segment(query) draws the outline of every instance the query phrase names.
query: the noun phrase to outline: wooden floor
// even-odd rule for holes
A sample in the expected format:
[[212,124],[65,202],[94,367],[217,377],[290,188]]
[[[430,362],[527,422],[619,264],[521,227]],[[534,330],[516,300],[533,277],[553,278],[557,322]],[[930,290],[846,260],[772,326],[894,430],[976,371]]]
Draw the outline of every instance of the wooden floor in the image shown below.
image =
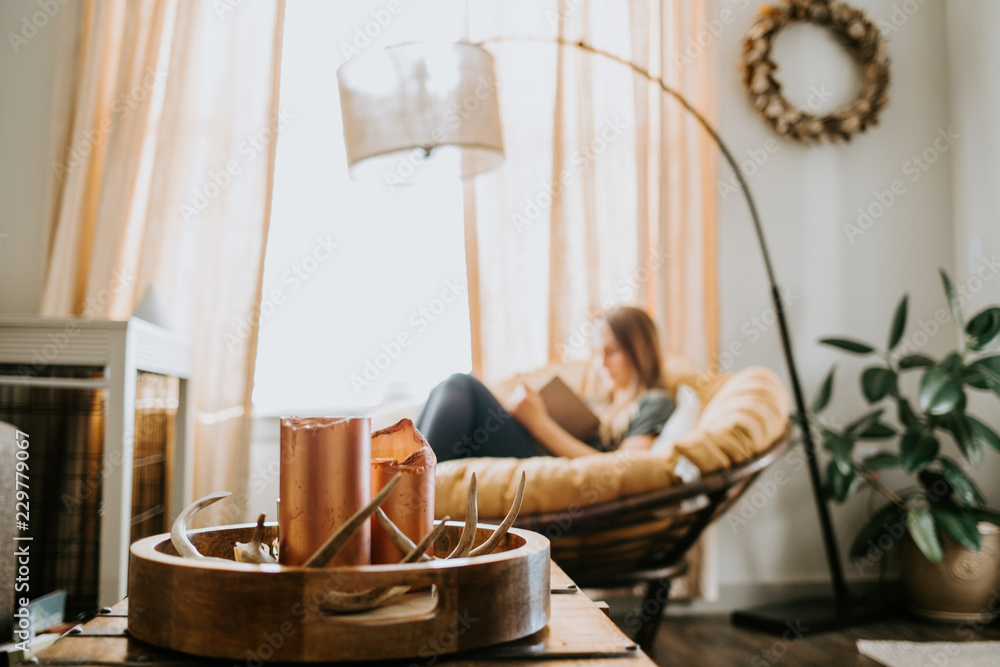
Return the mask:
[[960,627],[956,624],[930,624],[903,616],[899,618],[844,631],[819,634],[806,633],[802,638],[787,642],[776,636],[737,628],[731,625],[728,616],[706,615],[682,617],[665,617],[660,626],[655,644],[650,654],[657,664],[702,667],[731,667],[735,665],[762,667],[781,663],[790,667],[833,666],[876,666],[880,664],[858,654],[856,643],[858,639],[959,642],[964,641],[1000,641],[1000,623],[996,622],[976,632],[967,625]]

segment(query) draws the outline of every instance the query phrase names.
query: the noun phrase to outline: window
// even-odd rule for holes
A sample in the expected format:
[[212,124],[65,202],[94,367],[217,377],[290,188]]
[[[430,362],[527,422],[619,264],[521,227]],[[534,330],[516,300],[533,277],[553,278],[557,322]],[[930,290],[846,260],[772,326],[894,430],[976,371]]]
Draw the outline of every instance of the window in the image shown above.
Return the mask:
[[281,88],[282,125],[277,148],[273,205],[265,264],[259,340],[253,400],[256,415],[336,413],[354,412],[400,395],[422,396],[450,373],[471,371],[471,348],[464,248],[462,187],[458,181],[397,188],[356,183],[348,178],[335,71],[342,63],[368,50],[411,40],[458,40],[463,34],[465,19],[460,2],[383,0],[347,3],[299,0],[286,5]]

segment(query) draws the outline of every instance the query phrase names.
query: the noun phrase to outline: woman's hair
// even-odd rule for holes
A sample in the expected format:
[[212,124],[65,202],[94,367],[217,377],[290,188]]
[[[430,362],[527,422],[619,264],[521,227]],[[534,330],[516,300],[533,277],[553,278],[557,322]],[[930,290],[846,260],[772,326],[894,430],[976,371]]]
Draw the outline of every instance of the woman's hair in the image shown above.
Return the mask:
[[662,358],[655,324],[646,312],[638,308],[626,306],[620,306],[608,313],[606,319],[607,325],[636,372],[639,389],[644,390],[665,387],[663,372]]

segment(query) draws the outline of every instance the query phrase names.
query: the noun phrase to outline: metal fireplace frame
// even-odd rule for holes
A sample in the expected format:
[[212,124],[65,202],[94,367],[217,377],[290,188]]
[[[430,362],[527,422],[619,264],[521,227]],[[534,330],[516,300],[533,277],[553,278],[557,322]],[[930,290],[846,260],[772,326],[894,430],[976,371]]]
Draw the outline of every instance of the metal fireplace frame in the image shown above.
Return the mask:
[[78,389],[105,389],[106,401],[102,470],[103,514],[100,527],[99,606],[109,606],[126,596],[130,541],[133,477],[133,443],[137,374],[142,371],[177,377],[179,381],[179,396],[169,492],[171,517],[178,515],[192,495],[193,462],[191,444],[193,413],[188,407],[192,359],[191,346],[188,341],[160,327],[136,318],[123,321],[47,318],[35,316],[0,316],[0,364],[24,365],[28,371],[35,366],[90,366],[104,368],[104,379],[32,377],[28,374],[0,375],[0,384]]

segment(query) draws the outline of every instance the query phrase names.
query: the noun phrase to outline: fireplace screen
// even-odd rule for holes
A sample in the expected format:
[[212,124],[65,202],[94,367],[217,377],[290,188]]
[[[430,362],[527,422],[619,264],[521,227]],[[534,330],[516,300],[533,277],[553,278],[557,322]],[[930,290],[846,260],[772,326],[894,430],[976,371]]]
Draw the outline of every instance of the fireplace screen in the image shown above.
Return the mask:
[[[122,464],[120,460],[104,460],[104,441],[106,406],[105,369],[82,366],[51,366],[32,374],[32,384],[0,383],[0,420],[11,424],[30,435],[31,539],[33,557],[30,575],[31,598],[59,589],[67,590],[67,615],[94,613],[98,607],[102,504],[109,467]],[[170,476],[178,399],[178,379],[139,371],[137,378],[132,487],[130,495],[132,500],[130,535],[132,541],[168,530]],[[0,364],[0,376],[17,376],[19,367]]]

